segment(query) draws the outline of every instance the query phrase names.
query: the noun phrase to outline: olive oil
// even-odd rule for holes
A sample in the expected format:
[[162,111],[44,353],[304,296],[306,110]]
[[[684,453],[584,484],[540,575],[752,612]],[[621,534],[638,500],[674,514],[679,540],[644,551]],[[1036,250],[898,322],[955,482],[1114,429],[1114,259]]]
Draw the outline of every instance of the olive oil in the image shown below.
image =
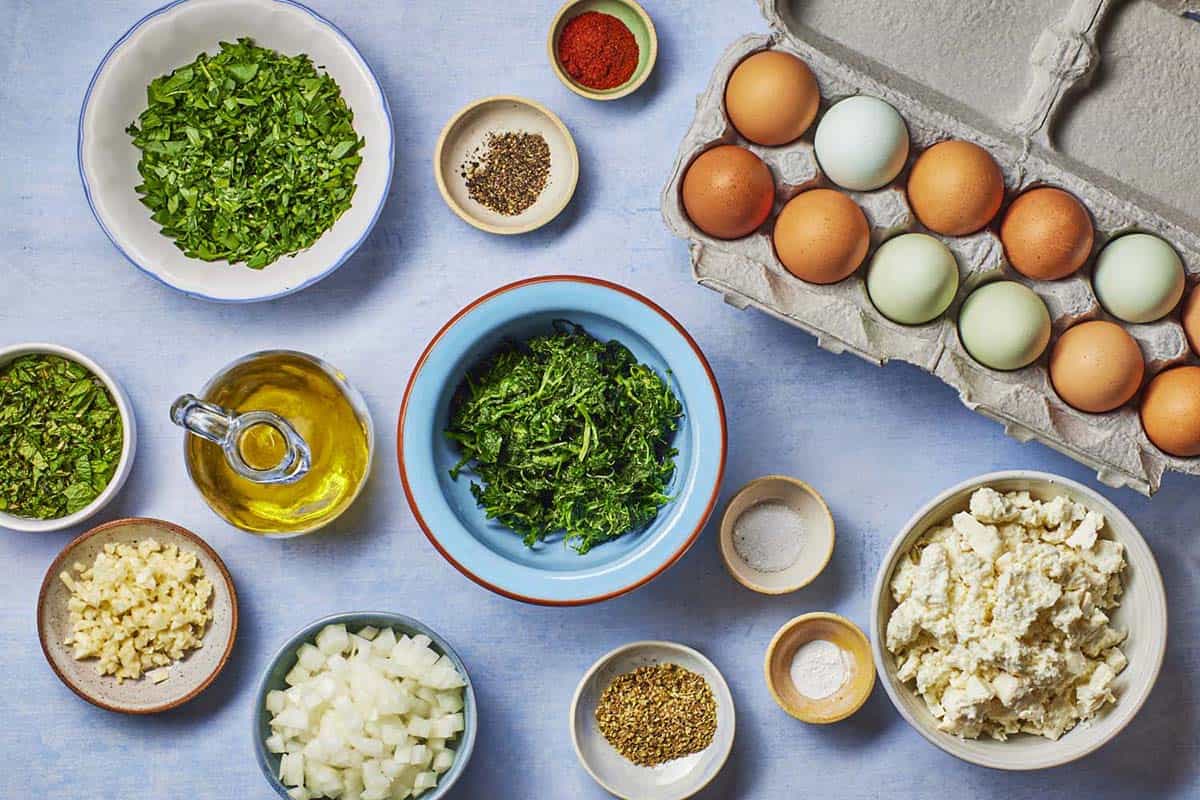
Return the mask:
[[[209,505],[228,522],[247,531],[270,535],[305,533],[327,523],[344,511],[357,495],[369,468],[371,453],[371,424],[358,396],[341,375],[313,357],[285,350],[256,354],[234,364],[211,382],[202,399],[233,412],[272,411],[292,426],[311,451],[311,465],[304,476],[292,483],[259,483],[238,475],[231,467],[221,446],[196,435],[186,436],[185,455],[189,473]],[[282,433],[269,423],[257,423],[243,430],[237,442],[238,454],[253,469],[268,469],[278,464],[288,448]]]

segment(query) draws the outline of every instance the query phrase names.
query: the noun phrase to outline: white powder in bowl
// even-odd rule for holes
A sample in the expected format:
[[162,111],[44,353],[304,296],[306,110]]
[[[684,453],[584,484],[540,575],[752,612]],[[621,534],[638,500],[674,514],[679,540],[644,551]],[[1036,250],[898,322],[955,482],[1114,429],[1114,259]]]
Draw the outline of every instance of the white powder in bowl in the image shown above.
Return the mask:
[[800,646],[793,656],[790,667],[790,678],[797,691],[802,695],[811,699],[821,699],[833,694],[846,682],[852,666],[850,655],[831,641],[821,639],[813,639]]
[[786,504],[776,501],[764,501],[751,506],[739,515],[734,523],[732,541],[735,552],[750,567],[756,571],[766,573],[779,572],[792,566],[798,559],[801,551],[803,535],[803,520],[800,514]]

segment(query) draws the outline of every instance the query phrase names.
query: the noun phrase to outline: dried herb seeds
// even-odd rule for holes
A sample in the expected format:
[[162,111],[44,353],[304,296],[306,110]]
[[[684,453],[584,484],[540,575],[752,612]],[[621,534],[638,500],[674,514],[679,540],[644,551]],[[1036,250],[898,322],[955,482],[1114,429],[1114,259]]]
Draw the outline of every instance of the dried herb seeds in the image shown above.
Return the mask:
[[599,729],[609,743],[628,760],[641,766],[654,766],[706,749],[712,742],[717,727],[716,702],[711,689],[703,677],[675,664],[664,663],[639,668],[615,677],[605,689],[596,708],[595,716]]

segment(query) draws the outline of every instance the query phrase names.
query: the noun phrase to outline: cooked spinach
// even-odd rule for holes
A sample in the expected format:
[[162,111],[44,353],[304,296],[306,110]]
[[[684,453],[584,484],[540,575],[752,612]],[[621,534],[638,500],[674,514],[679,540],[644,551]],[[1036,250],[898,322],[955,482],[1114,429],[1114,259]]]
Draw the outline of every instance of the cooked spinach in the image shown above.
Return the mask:
[[208,261],[225,260],[257,269],[311,246],[350,207],[364,141],[353,128],[353,114],[330,75],[318,72],[307,55],[286,56],[242,38],[235,43],[222,42],[215,57],[202,52],[193,62],[153,80],[147,89],[148,106],[127,130],[142,153],[138,168],[143,181],[135,188],[161,229],[186,255]]
[[579,554],[646,524],[669,499],[666,487],[675,469],[672,436],[682,415],[682,405],[664,380],[617,341],[600,342],[572,323],[558,320],[555,333],[504,346],[466,377],[453,398],[450,424],[445,434],[461,448],[461,461],[449,472],[454,480],[467,467],[482,479],[470,485],[475,499],[487,514],[522,536],[529,547],[560,531]]

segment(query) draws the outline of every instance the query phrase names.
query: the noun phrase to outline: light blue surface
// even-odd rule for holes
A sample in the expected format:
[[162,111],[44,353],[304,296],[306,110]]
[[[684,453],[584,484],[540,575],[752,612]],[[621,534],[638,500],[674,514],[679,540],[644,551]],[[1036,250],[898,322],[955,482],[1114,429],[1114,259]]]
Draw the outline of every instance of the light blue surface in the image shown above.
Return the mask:
[[[663,638],[695,646],[723,669],[738,707],[738,731],[732,760],[702,800],[792,798],[1119,798],[1200,796],[1200,539],[1200,482],[1171,475],[1153,501],[1126,490],[1104,490],[1140,527],[1162,566],[1172,619],[1166,661],[1157,687],[1139,717],[1113,743],[1077,764],[1036,774],[1001,774],[960,763],[927,743],[901,720],[879,686],[860,713],[832,728],[806,727],[775,707],[762,681],[762,653],[778,626],[800,612],[832,609],[865,625],[871,581],[888,542],[914,510],[951,483],[994,468],[1038,468],[1097,485],[1087,469],[1039,445],[1020,445],[960,404],[953,391],[913,367],[880,368],[820,351],[810,336],[760,314],[736,311],[691,282],[685,245],[665,233],[657,198],[712,66],[730,40],[765,28],[754,3],[646,0],[660,37],[660,60],[647,86],[625,100],[601,104],[578,98],[558,82],[547,63],[543,40],[558,1],[438,3],[318,0],[314,6],[350,35],[380,75],[396,119],[398,160],[392,195],[371,237],[341,271],[302,293],[258,306],[215,305],[186,298],[140,275],[115,251],[88,212],[73,162],[76,116],[86,83],[104,52],[155,0],[82,4],[65,0],[0,0],[7,35],[0,51],[0,227],[0,341],[47,340],[78,347],[114,373],[135,402],[142,437],[130,483],[96,522],[136,513],[169,518],[203,535],[225,559],[240,590],[240,637],[229,666],[209,690],[183,709],[150,718],[116,716],[82,702],[56,680],[37,647],[33,612],[42,572],[75,531],[34,536],[0,531],[0,677],[1,798],[270,798],[252,754],[248,720],[259,674],[289,634],[319,615],[368,607],[409,614],[444,634],[468,664],[477,691],[482,725],[474,758],[452,799],[605,798],[575,760],[568,737],[567,710],[577,680],[598,656],[631,639]],[[650,585],[605,604],[572,609],[530,607],[494,595],[464,578],[433,551],[406,507],[393,457],[394,425],[407,375],[428,338],[459,308],[486,291],[530,274],[590,273],[624,283],[663,305],[691,331],[711,361],[724,393],[730,427],[730,457],[722,500],[755,475],[783,471],[822,490],[838,523],[838,543],[831,564],[815,583],[795,595],[769,599],[744,590],[723,572],[712,524],[686,558]],[[363,391],[380,433],[373,475],[355,508],[324,532],[289,541],[261,540],[230,528],[209,511],[184,476],[178,430],[166,418],[170,402],[240,354],[284,345],[327,357]],[[583,163],[578,194],[559,220],[535,234],[503,239],[471,229],[446,210],[433,183],[431,163],[436,134],[453,111],[476,97],[509,91],[547,102],[575,133]]]
[[[499,293],[474,306],[438,337],[413,383],[402,422],[404,475],[424,526],[459,567],[476,580],[507,595],[549,604],[579,603],[620,594],[639,585],[680,557],[696,538],[715,503],[726,454],[725,420],[708,369],[685,336],[652,306],[613,287],[565,279],[527,284]],[[600,341],[615,339],[629,348],[633,356],[667,381],[684,409],[673,439],[675,471],[666,491],[673,498],[649,524],[580,555],[556,536],[531,548],[480,510],[469,487],[477,475],[465,469],[455,481],[449,474],[462,455],[441,433],[447,427],[453,395],[466,374],[501,343],[552,333],[556,319],[578,324]]]

